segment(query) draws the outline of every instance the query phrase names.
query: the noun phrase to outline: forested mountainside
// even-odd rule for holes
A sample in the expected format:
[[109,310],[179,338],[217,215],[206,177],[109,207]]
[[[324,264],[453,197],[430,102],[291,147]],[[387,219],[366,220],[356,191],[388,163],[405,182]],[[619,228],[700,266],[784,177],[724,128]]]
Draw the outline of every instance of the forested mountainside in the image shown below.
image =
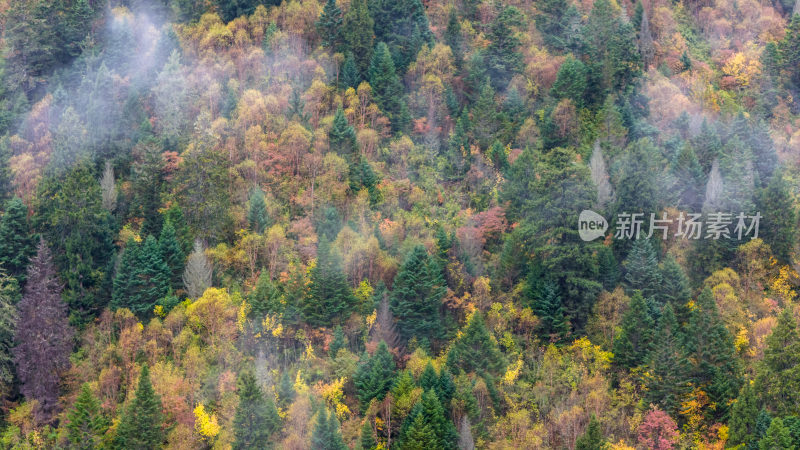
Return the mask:
[[0,449],[684,449],[800,449],[800,371],[798,205],[800,201],[800,4],[785,0],[242,0],[1,0],[0,13]]

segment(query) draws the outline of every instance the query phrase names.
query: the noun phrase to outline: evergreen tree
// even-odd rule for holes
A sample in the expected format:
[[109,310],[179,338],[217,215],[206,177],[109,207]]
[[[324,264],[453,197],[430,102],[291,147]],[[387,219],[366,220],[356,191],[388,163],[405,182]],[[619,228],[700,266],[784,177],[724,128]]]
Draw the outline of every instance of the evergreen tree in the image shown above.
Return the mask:
[[[401,448],[419,448],[452,449],[457,448],[458,435],[452,422],[445,415],[442,405],[434,391],[428,390],[423,393],[421,398],[414,406],[407,417],[401,430],[400,443]],[[420,443],[414,441],[416,433],[423,438],[429,447],[416,446]],[[430,432],[425,431],[423,427],[417,426],[420,416]],[[428,436],[432,434],[432,441]]]
[[353,376],[353,380],[356,391],[356,395],[361,405],[362,411],[365,411],[372,399],[382,400],[391,387],[393,383],[395,375],[395,362],[385,342],[381,340],[374,354],[370,356],[365,352],[362,356],[357,369]]
[[311,441],[312,448],[322,450],[346,450],[349,448],[343,443],[338,421],[335,415],[323,407],[318,413],[316,422],[312,432]]
[[276,390],[279,404],[281,408],[285,408],[293,402],[296,395],[293,381],[289,375],[288,371],[283,371]]
[[239,376],[238,387],[239,401],[233,423],[235,440],[233,448],[239,450],[258,448],[268,444],[271,436],[280,429],[281,420],[270,393],[266,396],[257,383],[255,376],[250,371],[245,371]]
[[660,267],[661,284],[660,291],[656,294],[656,298],[663,304],[672,304],[674,310],[683,311],[687,302],[690,300],[691,292],[689,285],[689,280],[682,268],[672,255],[667,255],[664,259]]
[[29,400],[37,400],[36,418],[42,423],[47,423],[54,417],[58,407],[60,377],[70,366],[69,356],[71,352],[73,331],[68,323],[66,306],[60,297],[61,285],[57,280],[51,251],[42,239],[38,245],[36,254],[31,260],[27,274],[27,281],[22,299],[18,305],[18,318],[13,353],[22,394]]
[[16,279],[7,275],[0,265],[0,401],[4,401],[10,393],[14,380],[14,362],[12,349],[14,345],[14,340],[18,316],[16,305],[19,300],[19,288]]
[[195,240],[193,250],[187,260],[183,276],[183,282],[187,293],[190,298],[195,299],[199,298],[212,284],[212,268],[205,254],[202,244],[199,240]]
[[800,407],[794,399],[794,393],[800,389],[800,333],[795,319],[791,309],[787,307],[779,314],[777,323],[766,340],[767,347],[764,351],[764,356],[758,367],[756,381],[756,391],[765,406],[771,411],[782,416],[800,414]]
[[558,294],[556,284],[551,280],[547,280],[542,285],[541,291],[533,298],[533,309],[540,320],[539,328],[542,335],[557,339],[563,338],[566,334],[569,328],[564,315],[564,310],[561,298]]
[[407,429],[400,448],[411,450],[443,450],[430,424],[427,423],[425,417],[421,414],[416,414]]
[[356,304],[356,300],[343,272],[341,258],[336,251],[331,249],[329,242],[323,237],[319,243],[316,263],[310,270],[310,284],[307,297],[302,305],[303,319],[313,326],[325,326],[345,320]]
[[681,343],[680,327],[673,311],[672,305],[668,303],[663,309],[655,335],[653,349],[648,357],[650,377],[648,379],[646,396],[648,403],[657,404],[664,411],[674,417],[679,414],[685,394],[689,392],[689,362],[684,353]]
[[600,424],[595,415],[593,413],[585,432],[580,436],[579,436],[575,443],[575,450],[601,450],[605,449],[607,444],[602,432]]
[[109,422],[103,414],[99,401],[94,396],[88,383],[84,383],[74,405],[73,409],[67,414],[68,424],[66,425],[67,431],[67,437],[70,444],[69,449],[92,450],[98,448],[103,435],[109,426]]
[[624,263],[626,273],[624,277],[629,291],[639,290],[645,298],[651,299],[655,299],[661,291],[662,285],[662,280],[658,265],[657,256],[649,239],[637,239],[634,242],[628,257]]
[[370,205],[374,206],[382,201],[383,197],[378,185],[380,180],[372,168],[366,157],[362,156],[349,165],[349,185],[351,192],[357,192],[365,188],[369,194]]
[[795,448],[792,442],[792,438],[788,429],[784,425],[783,421],[778,416],[771,421],[764,437],[758,442],[758,450],[794,450]]
[[327,0],[324,6],[321,14],[316,24],[317,31],[321,38],[323,46],[330,49],[335,53],[341,44],[342,11],[337,5],[335,0]]
[[745,383],[736,400],[731,407],[731,418],[729,422],[729,444],[733,445],[746,444],[749,449],[756,431],[756,423],[760,409],[759,401],[756,394],[754,386],[749,382]]
[[353,0],[343,18],[343,36],[348,49],[353,55],[357,64],[360,73],[365,74],[369,66],[372,55],[374,43],[373,30],[374,22],[367,5],[367,0]]
[[369,5],[371,14],[374,20],[374,28],[377,42],[385,42],[399,74],[404,73],[409,64],[415,60],[422,46],[426,44],[432,47],[433,37],[425,10],[421,0],[370,0]]
[[[495,91],[492,87],[489,78],[486,78],[474,103],[471,110],[472,116],[472,133],[474,137],[481,149],[487,149],[499,131],[499,119],[498,108],[495,99]],[[466,145],[465,149],[470,148]]]
[[456,9],[455,7],[452,7],[449,12],[447,26],[444,35],[444,41],[450,48],[453,55],[456,68],[460,69],[463,67],[464,59],[464,38],[462,34],[461,26]]
[[481,313],[475,313],[471,318],[460,336],[453,341],[447,356],[447,365],[452,371],[462,370],[468,373],[476,371],[487,371],[495,375],[500,374],[505,367],[504,358],[486,327]]
[[350,161],[355,161],[360,153],[356,138],[356,134],[354,129],[348,122],[341,106],[339,106],[335,113],[332,126],[328,132],[329,150]]
[[248,303],[251,307],[250,315],[257,321],[261,321],[265,315],[278,313],[283,311],[284,306],[281,302],[281,293],[279,289],[270,278],[269,273],[266,269],[262,269],[255,286],[249,297]]
[[580,24],[580,15],[575,5],[566,0],[545,0],[536,6],[539,14],[535,16],[535,23],[537,28],[541,34],[545,44],[557,51],[565,51],[574,48],[577,42],[576,35],[577,30]]
[[257,187],[252,190],[249,199],[249,207],[247,217],[251,230],[257,233],[263,233],[266,228],[269,224],[269,219],[266,207],[265,199],[263,190]]
[[332,342],[329,346],[329,355],[331,358],[335,358],[339,350],[347,348],[347,341],[342,328],[341,325],[337,325],[334,331]]
[[161,259],[165,264],[169,272],[170,287],[174,292],[182,288],[182,278],[185,267],[185,256],[182,248],[178,240],[175,229],[170,221],[166,221],[162,229],[158,242]]
[[4,268],[8,274],[16,278],[20,284],[24,284],[26,271],[29,260],[35,250],[34,238],[31,234],[31,229],[28,219],[28,211],[21,199],[15,197],[6,203],[5,211],[0,220],[0,267]]
[[440,312],[441,301],[446,291],[446,286],[439,266],[434,258],[428,254],[424,246],[418,245],[409,253],[395,278],[391,298],[391,312],[397,320],[398,330],[403,338],[407,340],[413,338],[430,340],[439,338],[442,333],[442,324]]
[[486,52],[486,63],[494,88],[501,91],[505,89],[513,76],[522,69],[522,55],[518,51],[521,41],[516,35],[515,28],[523,25],[522,16],[519,10],[512,6],[503,6],[497,5],[500,11],[489,27],[488,37],[490,42]]
[[397,74],[393,60],[388,47],[385,43],[379,42],[376,47],[370,63],[368,74],[370,86],[372,87],[373,97],[376,103],[384,113],[390,119],[393,131],[398,132],[404,130],[410,122],[410,115],[404,99],[404,88]]
[[551,89],[551,95],[558,99],[565,98],[572,100],[576,107],[580,108],[585,104],[585,94],[588,86],[587,81],[587,70],[585,65],[579,59],[575,59],[570,54],[559,69],[556,80]]
[[418,383],[423,390],[423,391],[432,390],[436,391],[438,388],[439,380],[435,370],[430,360],[426,365],[423,371],[420,375]]
[[192,250],[194,240],[190,229],[186,222],[181,209],[176,205],[174,205],[165,211],[164,217],[165,223],[170,223],[174,229],[179,243],[184,255],[188,255]]
[[686,340],[684,345],[692,365],[691,379],[694,384],[708,393],[710,403],[715,404],[716,408],[711,415],[718,420],[727,420],[730,401],[736,397],[742,384],[740,363],[736,355],[733,339],[721,319],[711,289],[706,287],[697,298],[696,307],[691,311],[685,334]]
[[137,388],[134,397],[126,407],[119,423],[114,441],[114,448],[122,450],[123,449],[148,450],[160,448],[164,439],[162,407],[160,398],[154,390],[150,380],[148,365],[144,365],[141,371]]
[[600,98],[604,98],[605,94],[613,90],[619,90],[630,84],[635,77],[640,73],[641,56],[636,46],[635,32],[630,22],[621,16],[617,5],[608,0],[601,0],[594,3],[588,19],[581,33],[581,49],[587,60],[593,62],[590,68],[591,78],[600,84],[602,88],[597,90]]
[[[12,149],[10,148],[8,135],[0,137],[0,202],[4,203],[12,197],[13,193],[13,173],[9,164],[9,160],[12,156]],[[16,113],[8,112],[5,108],[5,100],[2,98],[3,82],[2,78],[3,62],[0,62],[0,135],[2,135],[4,129],[10,126],[9,122],[13,120],[11,117],[7,117],[6,114],[16,117]]]
[[360,72],[354,56],[352,52],[347,52],[346,56],[341,68],[340,73],[341,86],[346,89],[351,87],[355,89],[357,88],[361,81],[361,74]]
[[620,331],[615,335],[613,345],[614,361],[618,366],[630,369],[643,364],[654,345],[654,321],[646,302],[640,291],[634,291],[630,301],[630,306],[623,316],[620,326]]
[[600,279],[605,290],[611,292],[616,286],[620,277],[619,268],[611,248],[604,245],[598,249],[598,270]]
[[377,444],[374,435],[372,426],[369,419],[366,419],[362,427],[359,441],[359,445],[356,449],[363,450],[374,450],[377,446]]
[[783,178],[781,173],[776,173],[771,179],[768,185],[759,193],[757,210],[763,215],[759,225],[759,236],[769,245],[773,253],[780,261],[789,262],[797,240],[797,209],[791,197],[789,185]]
[[171,270],[164,262],[161,255],[161,250],[155,238],[151,234],[140,248],[134,241],[130,241],[126,250],[132,253],[126,257],[124,253],[118,274],[114,279],[112,305],[116,308],[126,307],[141,317],[151,314],[156,303],[167,294],[170,288],[170,280]]

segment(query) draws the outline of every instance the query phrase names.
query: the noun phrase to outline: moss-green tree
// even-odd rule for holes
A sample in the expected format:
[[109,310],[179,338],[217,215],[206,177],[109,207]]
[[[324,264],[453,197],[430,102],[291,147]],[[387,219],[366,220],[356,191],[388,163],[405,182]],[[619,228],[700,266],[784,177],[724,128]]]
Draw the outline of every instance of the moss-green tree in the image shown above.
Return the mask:
[[31,228],[28,218],[28,211],[21,199],[16,197],[6,203],[4,212],[0,221],[0,266],[4,268],[8,274],[16,278],[23,285],[25,280],[25,273],[30,258],[35,252],[35,239],[31,232]]
[[237,407],[233,423],[235,440],[233,448],[238,450],[250,449],[265,445],[270,442],[270,436],[280,428],[281,420],[274,402],[269,394],[265,395],[257,383],[255,376],[250,371],[245,371],[239,376],[238,386],[239,403]]
[[442,322],[440,313],[441,301],[446,291],[446,285],[439,266],[434,258],[429,255],[425,247],[418,245],[409,253],[395,278],[391,298],[391,312],[397,320],[397,328],[403,338],[407,340],[415,337],[420,340],[424,339],[429,341],[441,337],[442,333]]
[[122,413],[121,418],[114,441],[114,448],[122,450],[134,449],[139,450],[151,450],[160,447],[164,439],[162,406],[160,398],[155,392],[151,383],[148,365],[144,365],[141,371],[137,388],[134,397]]
[[317,253],[317,261],[310,271],[310,284],[307,297],[302,306],[302,312],[304,320],[314,326],[327,326],[345,320],[356,304],[356,300],[343,272],[341,258],[331,246],[327,239],[323,238],[320,241]]
[[369,83],[373,90],[373,97],[380,108],[391,121],[392,130],[396,132],[406,129],[410,122],[410,115],[404,97],[404,89],[396,70],[395,65],[388,47],[385,43],[379,42],[376,47],[369,66],[368,75]]
[[68,422],[67,426],[67,437],[70,444],[69,448],[74,449],[90,450],[98,448],[103,435],[108,428],[110,424],[108,420],[104,415],[99,402],[92,392],[88,383],[84,383],[74,405],[73,409],[67,415]]

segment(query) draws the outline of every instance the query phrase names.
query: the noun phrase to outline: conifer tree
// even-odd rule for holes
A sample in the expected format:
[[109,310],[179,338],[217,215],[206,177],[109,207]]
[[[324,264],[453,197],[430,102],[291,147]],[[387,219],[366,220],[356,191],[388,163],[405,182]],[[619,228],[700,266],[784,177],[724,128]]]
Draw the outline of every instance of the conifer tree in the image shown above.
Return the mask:
[[575,450],[603,450],[606,446],[606,441],[601,430],[601,426],[595,415],[593,413],[588,425],[584,433],[580,436],[578,438],[575,443]]
[[426,365],[423,371],[420,375],[418,383],[421,388],[425,391],[430,390],[437,390],[439,381],[435,370],[430,360]]
[[370,0],[369,5],[371,14],[375,22],[374,26],[376,41],[386,43],[399,74],[404,73],[409,64],[415,60],[422,46],[426,44],[432,47],[433,39],[425,9],[421,0]]
[[676,417],[680,411],[684,396],[689,390],[689,362],[684,353],[681,343],[680,327],[676,319],[672,305],[668,303],[663,309],[654,338],[654,348],[648,357],[650,377],[648,379],[646,397],[649,403],[657,405],[672,416]]
[[360,74],[366,74],[372,55],[374,43],[374,37],[373,30],[374,22],[367,5],[367,0],[353,0],[343,18],[343,37],[349,51],[353,54],[359,70]]
[[294,388],[294,383],[292,379],[289,375],[288,371],[283,371],[276,389],[279,404],[283,409],[293,402],[296,395],[296,392]]
[[4,401],[10,393],[14,379],[14,361],[12,351],[18,317],[16,306],[20,296],[18,284],[15,278],[11,277],[5,273],[0,265],[0,401]]
[[342,439],[339,423],[335,415],[323,407],[317,414],[317,418],[312,432],[311,441],[312,448],[322,450],[347,450],[348,448],[344,443]]
[[353,377],[354,385],[356,389],[356,396],[358,397],[362,410],[366,410],[369,403],[373,398],[382,400],[391,387],[393,383],[395,375],[395,364],[394,359],[385,342],[381,341],[378,346],[375,352],[372,356],[365,352],[362,356],[357,369]]
[[15,197],[6,203],[4,212],[0,221],[0,267],[2,267],[22,285],[25,280],[25,274],[30,257],[35,253],[35,242],[31,232],[31,227],[28,220],[28,211],[21,199]]
[[472,132],[477,143],[481,149],[487,149],[499,130],[499,125],[498,108],[495,102],[495,91],[492,87],[490,81],[487,77],[480,89],[479,94],[472,107]]
[[796,414],[800,414],[800,407],[794,399],[794,393],[800,389],[800,333],[791,308],[787,307],[779,314],[777,323],[766,340],[767,347],[764,351],[764,357],[758,367],[756,382],[756,390],[764,404],[772,411],[782,416]]
[[250,195],[247,219],[251,230],[257,233],[263,233],[266,228],[269,224],[269,217],[267,212],[263,189],[257,187],[252,190]]
[[618,264],[610,247],[605,245],[598,249],[598,270],[600,279],[605,290],[611,292],[616,286],[619,280],[620,276]]
[[752,383],[746,382],[742,388],[736,400],[731,407],[731,415],[729,423],[729,444],[732,445],[746,444],[749,448],[754,436],[756,433],[756,424],[760,410],[760,406],[755,389]]
[[73,330],[68,324],[67,309],[61,298],[61,285],[57,279],[50,250],[43,239],[39,241],[36,254],[31,260],[27,274],[27,281],[22,299],[18,305],[18,318],[13,353],[22,394],[28,399],[39,401],[35,416],[44,423],[48,423],[57,411],[60,377],[70,366],[69,356],[71,351]]
[[[416,424],[420,416],[424,419],[423,421],[430,430],[433,435],[434,443],[430,448],[447,449],[455,449],[458,441],[458,436],[454,424],[446,416],[441,403],[433,390],[428,390],[423,393],[421,398],[414,406],[406,419],[401,433],[400,442],[401,448],[423,448],[421,447],[415,447],[414,439]],[[427,433],[424,433],[425,439],[427,439]]]
[[114,442],[114,448],[122,450],[134,449],[139,450],[148,450],[160,447],[164,439],[162,406],[160,398],[154,390],[150,380],[149,368],[145,364],[141,370],[138,385],[134,397],[130,402],[121,416]]
[[545,336],[550,336],[551,338],[560,339],[565,336],[569,328],[565,318],[563,306],[561,298],[557,292],[557,286],[550,280],[546,280],[543,285],[539,296],[534,299],[533,308],[540,320],[539,330]]
[[564,51],[573,48],[577,42],[576,36],[576,32],[580,23],[580,14],[574,4],[566,0],[545,0],[536,6],[539,13],[535,18],[535,23],[537,28],[541,34],[545,44],[557,51]]
[[369,419],[367,419],[362,426],[360,436],[358,449],[363,450],[374,450],[377,445],[374,435],[372,426]]
[[654,321],[646,302],[640,291],[634,291],[630,303],[629,309],[625,312],[620,325],[620,331],[616,334],[613,344],[614,361],[618,366],[626,368],[634,368],[644,363],[654,344]]
[[189,297],[195,299],[200,297],[212,284],[212,268],[205,254],[202,243],[198,240],[195,240],[194,247],[188,258],[183,275],[183,282]]
[[340,73],[340,85],[345,89],[352,87],[352,88],[356,89],[361,81],[361,74],[360,72],[354,56],[352,52],[347,52]]
[[68,432],[67,437],[70,443],[70,449],[79,449],[92,450],[98,448],[103,435],[109,426],[109,422],[104,415],[99,402],[94,395],[91,390],[88,383],[84,383],[74,405],[73,409],[67,415],[68,422],[67,427]]
[[331,358],[335,358],[339,350],[347,348],[347,342],[341,325],[337,325],[334,331],[332,342],[329,346],[329,355]]
[[321,14],[316,24],[317,31],[321,38],[323,46],[330,49],[335,53],[341,44],[342,22],[342,11],[337,5],[335,0],[327,0],[324,6]]
[[426,423],[425,417],[421,414],[416,414],[407,429],[402,442],[401,448],[412,450],[429,450],[433,449],[438,450],[443,450],[430,424]]
[[450,48],[453,54],[455,66],[459,69],[463,68],[464,58],[464,38],[462,34],[461,26],[456,9],[455,7],[452,7],[449,12],[447,26],[444,35],[444,41]]
[[784,425],[783,421],[778,417],[772,418],[772,420],[763,438],[758,443],[758,450],[774,450],[778,449],[785,450],[791,450],[795,448],[792,441],[792,437],[788,429]]
[[505,366],[505,361],[495,342],[486,327],[481,313],[475,313],[471,318],[460,337],[454,340],[447,355],[447,366],[452,370],[462,370],[468,373],[475,371],[486,371],[495,375],[501,373]]
[[762,216],[759,226],[759,235],[770,247],[775,255],[780,261],[789,262],[797,240],[797,210],[790,194],[789,184],[784,179],[779,171],[770,179],[769,183],[760,193],[758,197],[758,210]]
[[624,278],[630,292],[638,289],[646,299],[655,299],[660,292],[662,283],[661,274],[658,267],[658,262],[656,253],[649,239],[635,239],[624,265],[626,273]]
[[440,311],[441,301],[446,291],[446,286],[439,267],[434,258],[430,256],[423,246],[418,245],[409,253],[395,278],[391,299],[391,310],[397,321],[398,330],[402,337],[407,340],[413,338],[430,340],[439,338],[442,332]]
[[329,150],[350,161],[355,161],[359,151],[354,128],[348,122],[341,106],[339,106],[335,113],[332,126],[328,133]]
[[570,54],[559,69],[556,80],[551,89],[551,95],[558,99],[565,98],[572,100],[576,107],[582,107],[585,102],[585,94],[588,86],[587,81],[587,70],[585,65],[579,59],[575,59]]
[[341,258],[331,247],[329,242],[323,237],[319,243],[316,264],[310,269],[310,284],[307,297],[302,306],[303,320],[314,326],[325,326],[345,320],[356,304],[356,300],[343,272]]
[[270,394],[265,395],[257,383],[255,376],[250,371],[245,371],[240,376],[238,382],[239,401],[233,423],[235,440],[233,448],[237,450],[251,449],[266,445],[274,433],[279,430],[281,422],[278,412]]
[[185,267],[185,256],[182,248],[178,240],[176,232],[174,227],[170,221],[165,221],[160,234],[158,242],[161,258],[168,269],[169,273],[169,285],[172,290],[176,291],[183,287],[182,278]]
[[279,289],[270,278],[269,273],[266,269],[262,269],[255,286],[249,297],[248,303],[250,304],[251,308],[250,316],[257,321],[263,320],[263,317],[267,314],[272,314],[284,311],[284,306],[281,302],[281,293]]
[[170,280],[171,270],[163,261],[158,243],[151,234],[140,247],[131,240],[128,244],[132,244],[131,253],[127,258],[123,255],[123,263],[117,276],[114,280],[114,289],[112,303],[114,307],[119,308],[126,307],[139,316],[145,316],[152,313],[156,303],[168,293],[170,286]]
[[368,74],[370,84],[375,102],[391,121],[392,130],[396,132],[403,130],[407,127],[410,121],[410,115],[404,99],[404,88],[397,74],[388,46],[381,41],[376,47],[370,63]]
[[504,91],[512,77],[522,68],[522,56],[518,49],[521,43],[520,39],[516,35],[515,28],[523,25],[522,15],[518,9],[512,6],[503,6],[498,5],[500,11],[489,27],[488,36],[490,43],[486,51],[486,63],[494,88],[500,91]]
[[663,304],[669,303],[673,305],[673,309],[679,310],[683,310],[691,295],[691,291],[689,287],[689,280],[684,271],[672,255],[667,255],[662,263],[660,267],[661,281],[661,287],[656,297]]

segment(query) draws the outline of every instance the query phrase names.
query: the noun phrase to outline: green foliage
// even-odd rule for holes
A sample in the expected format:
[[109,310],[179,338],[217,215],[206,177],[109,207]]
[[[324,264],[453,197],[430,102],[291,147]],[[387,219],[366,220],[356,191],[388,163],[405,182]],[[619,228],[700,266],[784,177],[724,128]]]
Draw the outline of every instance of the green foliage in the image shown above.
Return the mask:
[[328,132],[328,140],[330,150],[347,159],[353,161],[357,160],[359,153],[359,148],[356,139],[356,134],[354,128],[350,126],[344,114],[343,110],[340,106],[336,111],[331,129]]
[[310,284],[307,297],[304,301],[302,307],[303,318],[310,324],[317,326],[344,321],[351,312],[356,304],[356,299],[348,283],[342,268],[341,257],[332,249],[327,239],[321,238],[317,252],[317,261],[310,273]]
[[593,413],[585,432],[580,436],[579,436],[575,443],[575,450],[603,450],[607,444],[602,432],[600,423]]
[[16,305],[19,300],[20,294],[18,285],[16,279],[8,276],[0,266],[0,400],[6,399],[13,385],[14,377],[14,363],[12,351],[17,321],[17,312]]
[[535,16],[535,23],[544,40],[545,44],[557,51],[563,51],[575,48],[577,43],[576,33],[580,24],[580,15],[575,5],[568,1],[564,0],[543,0],[537,7],[539,14]]
[[630,369],[641,365],[645,362],[648,355],[654,347],[654,327],[655,323],[645,300],[640,291],[634,291],[630,301],[630,306],[623,316],[619,331],[615,336],[613,344],[614,361],[618,366]]
[[0,220],[0,267],[4,268],[11,276],[15,277],[20,284],[24,284],[25,274],[30,257],[34,254],[35,245],[28,217],[28,210],[20,198],[16,197],[6,203],[5,211]]
[[265,395],[258,385],[255,377],[251,372],[245,371],[240,376],[238,382],[239,401],[233,423],[235,436],[234,449],[250,449],[270,442],[270,437],[280,429],[281,420],[270,394]]
[[437,339],[442,336],[441,301],[446,291],[446,287],[439,265],[423,246],[417,245],[409,253],[395,278],[391,298],[391,312],[397,320],[397,328],[403,338],[408,340],[415,336],[418,340],[424,339],[429,340]]
[[372,426],[369,420],[365,420],[363,425],[361,429],[361,432],[357,449],[362,450],[374,450],[377,445],[374,435]]
[[278,313],[283,311],[284,307],[281,301],[282,297],[280,289],[271,281],[269,273],[266,269],[262,269],[255,286],[249,297],[248,301],[251,307],[250,316],[257,321],[262,321],[265,315]]
[[601,87],[597,93],[604,99],[605,94],[613,90],[620,90],[629,85],[640,72],[641,57],[636,46],[635,31],[629,21],[621,17],[617,5],[608,0],[599,0],[593,4],[592,10],[586,23],[581,32],[581,51],[591,63],[589,70],[591,82],[599,82]]
[[266,208],[264,193],[260,188],[254,188],[251,192],[249,202],[249,206],[247,215],[247,219],[251,229],[257,233],[263,233],[266,228],[270,223],[268,214]]
[[689,390],[690,370],[689,363],[682,345],[682,339],[681,330],[671,304],[668,303],[663,309],[653,340],[653,348],[648,357],[649,372],[650,376],[647,381],[646,397],[649,402],[657,405],[673,417],[677,417],[681,410],[682,402]]
[[730,445],[748,444],[748,449],[756,433],[756,424],[760,409],[759,401],[754,387],[750,382],[745,383],[736,400],[731,407],[731,415],[729,423],[730,436],[729,441]]
[[348,448],[343,441],[338,421],[335,414],[331,413],[324,407],[317,414],[317,418],[311,436],[311,444],[313,449],[328,450],[347,450]]
[[793,393],[800,389],[800,377],[797,372],[800,367],[800,335],[796,320],[790,308],[785,308],[778,317],[777,323],[766,340],[767,347],[764,351],[764,357],[758,368],[756,380],[756,391],[763,403],[770,411],[782,415],[800,414],[800,408],[792,399]]
[[317,31],[321,38],[323,45],[335,52],[341,44],[342,26],[342,11],[337,5],[335,0],[327,0],[324,6],[321,14],[316,24]]
[[796,229],[797,219],[797,209],[790,193],[790,186],[783,178],[781,174],[777,173],[770,180],[768,184],[760,193],[757,200],[758,206],[757,210],[763,216],[759,224],[759,235],[770,247],[774,255],[782,262],[788,262],[797,241],[797,233]]
[[344,334],[342,327],[339,324],[334,330],[333,338],[329,346],[329,355],[331,358],[335,358],[340,349],[347,349],[347,339]]
[[626,272],[624,279],[630,291],[639,290],[644,298],[654,299],[658,296],[662,288],[662,276],[659,270],[657,256],[650,240],[642,238],[634,241],[634,242],[626,260],[623,264]]
[[115,308],[127,308],[142,318],[150,315],[158,301],[166,295],[170,288],[170,280],[171,270],[163,261],[158,243],[153,236],[149,236],[141,246],[133,240],[129,241],[123,254],[118,273],[114,279],[113,295],[111,305]]
[[551,94],[558,99],[565,98],[571,99],[577,107],[583,106],[585,102],[585,94],[588,86],[587,81],[587,70],[585,65],[579,60],[574,58],[570,55],[561,65],[558,72],[556,80],[551,89]]
[[372,399],[382,400],[391,387],[393,383],[395,375],[395,364],[394,359],[385,342],[381,341],[372,357],[365,352],[362,356],[357,371],[353,376],[353,380],[356,391],[356,395],[361,405],[362,411],[366,409]]
[[792,442],[792,438],[788,429],[784,425],[783,421],[778,416],[771,421],[764,437],[758,442],[758,450],[767,450],[778,449],[793,450],[795,447]]
[[506,363],[504,358],[497,346],[496,342],[487,329],[481,313],[475,313],[472,317],[460,336],[454,340],[447,355],[447,365],[452,371],[462,370],[466,372],[485,371],[496,375],[502,372]]
[[374,29],[377,42],[384,42],[390,54],[399,73],[404,73],[409,64],[415,60],[418,53],[423,45],[433,46],[433,35],[430,29],[425,9],[421,0],[370,0],[369,5],[371,15],[374,20]]
[[67,415],[68,422],[67,427],[69,440],[71,449],[82,449],[91,450],[99,447],[103,435],[109,426],[109,422],[103,414],[99,402],[94,396],[88,383],[84,383],[72,409]]
[[340,84],[344,89],[351,87],[355,89],[357,88],[361,81],[361,74],[357,65],[356,60],[352,52],[347,52],[346,56],[341,68],[340,79],[341,80]]
[[434,391],[428,390],[422,394],[421,399],[414,406],[405,421],[401,430],[400,443],[401,448],[414,448],[455,449],[458,437],[454,425],[445,415],[442,405]]
[[464,38],[462,34],[461,24],[455,7],[452,7],[449,12],[447,26],[443,37],[445,42],[450,48],[453,54],[455,66],[459,69],[463,67],[464,59]]
[[160,397],[155,392],[151,383],[148,365],[143,365],[134,398],[130,401],[121,417],[113,443],[116,449],[123,449],[148,450],[160,447],[164,439],[162,408]]
[[540,321],[539,330],[542,335],[551,339],[559,340],[563,338],[569,330],[569,324],[566,322],[562,300],[558,293],[556,284],[551,280],[542,280],[538,270],[531,270],[528,277],[528,286],[531,291],[532,303],[533,309]]
[[178,290],[183,286],[182,278],[185,267],[185,255],[177,237],[175,229],[171,222],[167,221],[162,228],[158,241],[160,255],[168,270],[170,288],[174,291]]
[[406,129],[410,122],[410,115],[404,99],[404,88],[396,71],[394,62],[390,53],[389,48],[385,43],[379,42],[376,47],[369,66],[368,75],[369,83],[373,90],[373,97],[383,113],[390,119],[393,131],[398,132]]
[[359,72],[366,75],[372,56],[374,41],[373,30],[374,22],[367,5],[367,0],[354,0],[350,2],[350,6],[343,19],[344,26],[343,37],[348,49],[353,55],[357,64]]
[[522,69],[522,56],[518,49],[521,43],[515,29],[522,26],[523,20],[521,12],[513,6],[502,6],[498,3],[499,12],[490,25],[487,37],[490,42],[486,52],[486,63],[494,88],[498,90],[505,90],[512,77]]

